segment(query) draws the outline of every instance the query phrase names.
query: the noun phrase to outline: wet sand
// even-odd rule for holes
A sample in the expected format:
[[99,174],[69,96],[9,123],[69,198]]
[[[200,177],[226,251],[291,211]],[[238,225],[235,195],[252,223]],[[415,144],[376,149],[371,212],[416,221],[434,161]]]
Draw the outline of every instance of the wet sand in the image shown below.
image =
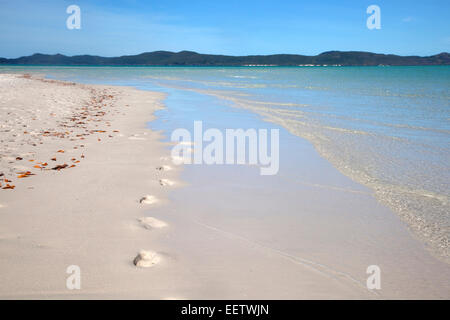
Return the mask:
[[[170,132],[175,128],[192,126],[192,120],[199,119],[199,111],[205,128],[276,128],[280,130],[280,171],[275,176],[260,176],[259,168],[254,166],[198,165],[186,166],[181,175],[181,180],[189,182],[189,187],[177,189],[170,194],[170,202],[167,207],[154,210],[152,214],[157,217],[164,217],[176,231],[170,238],[172,248],[183,244],[182,256],[208,256],[194,270],[205,277],[218,289],[208,293],[215,297],[253,297],[274,299],[279,298],[365,298],[386,299],[449,298],[450,269],[448,264],[436,258],[399,217],[387,207],[379,203],[371,190],[345,176],[319,155],[312,144],[255,114],[238,108],[226,100],[174,87],[168,91],[167,108],[157,112],[158,119],[150,126]],[[372,265],[380,266],[381,273],[381,290],[366,290],[367,268]],[[209,233],[208,240],[217,245],[201,246],[183,235],[188,229],[193,234]],[[306,266],[322,275],[311,284],[304,279]],[[272,262],[247,260],[256,252],[271,258]],[[228,247],[241,247],[240,251],[225,250]],[[273,261],[281,263],[278,269],[272,268]],[[342,292],[338,286],[345,286],[349,292]],[[185,101],[196,108],[185,108]]]

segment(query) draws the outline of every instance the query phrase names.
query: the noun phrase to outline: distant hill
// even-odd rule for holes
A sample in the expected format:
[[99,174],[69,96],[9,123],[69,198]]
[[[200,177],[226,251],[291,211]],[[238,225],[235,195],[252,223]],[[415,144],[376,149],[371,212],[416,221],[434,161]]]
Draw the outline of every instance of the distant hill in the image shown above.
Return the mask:
[[404,56],[379,54],[367,52],[351,51],[333,51],[325,52],[315,56],[309,56],[289,54],[262,55],[242,56],[234,56],[201,54],[189,51],[182,51],[177,53],[165,51],[156,51],[133,55],[114,57],[105,57],[88,55],[68,56],[58,54],[54,55],[40,54],[39,53],[28,56],[12,59],[0,58],[0,64],[25,65],[107,65],[116,66],[120,65],[137,66],[153,65],[166,66],[235,66],[258,65],[293,66],[304,65],[333,65],[356,66],[397,65],[450,65],[450,53],[441,53],[436,55],[423,57],[417,56]]

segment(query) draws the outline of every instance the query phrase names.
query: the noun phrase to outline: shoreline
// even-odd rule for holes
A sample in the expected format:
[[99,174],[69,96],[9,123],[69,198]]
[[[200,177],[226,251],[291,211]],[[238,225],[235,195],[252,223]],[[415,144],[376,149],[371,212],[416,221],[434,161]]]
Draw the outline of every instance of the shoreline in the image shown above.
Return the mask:
[[[388,208],[377,201],[369,189],[345,176],[320,155],[309,141],[293,135],[278,125],[267,123],[256,114],[231,107],[226,101],[189,90],[170,89],[165,91],[168,95],[166,102],[168,109],[158,112],[157,129],[163,128],[168,131],[181,127],[190,128],[190,119],[197,119],[198,111],[203,111],[202,117],[205,127],[226,128],[257,128],[261,126],[280,129],[280,172],[275,176],[263,178],[258,175],[257,167],[241,166],[185,166],[181,178],[189,183],[190,187],[176,190],[171,194],[171,201],[167,208],[170,213],[170,221],[174,228],[183,220],[183,231],[189,224],[194,229],[212,232],[215,238],[226,238],[235,245],[243,247],[248,245],[263,254],[287,260],[282,268],[284,275],[274,272],[273,261],[258,267],[259,271],[264,270],[271,279],[279,284],[288,279],[283,292],[260,294],[269,288],[257,283],[247,291],[261,298],[304,298],[308,299],[321,297],[319,287],[328,289],[328,298],[341,298],[350,296],[329,283],[324,284],[318,279],[316,287],[305,284],[304,269],[297,264],[307,261],[315,268],[319,265],[325,265],[325,275],[339,274],[345,285],[352,286],[358,298],[370,298],[369,291],[357,293],[359,287],[365,287],[367,265],[379,264],[383,271],[383,282],[380,299],[405,298],[446,297],[446,277],[449,273],[448,265],[435,259],[425,248],[423,243],[412,236],[406,225]],[[184,254],[193,256],[201,254],[192,240],[179,236],[171,241],[185,245]],[[230,277],[226,285],[232,288],[244,286],[257,277],[253,268],[254,264],[250,262],[252,273],[246,274],[250,279],[233,280],[237,275]],[[238,262],[226,261],[226,270],[216,271],[223,274],[237,269]],[[201,247],[212,261],[221,259],[213,249]],[[236,253],[226,258],[246,261],[249,254]],[[216,266],[209,262],[198,266],[202,274],[208,274],[208,264]],[[185,109],[185,100],[197,108]],[[245,264],[239,267],[245,270],[250,266]],[[299,268],[291,269],[291,262]]]
[[[428,200],[436,200],[441,202],[442,208],[437,208],[444,212],[444,206],[447,205],[447,199],[445,195],[434,194],[433,192],[415,189],[411,190],[394,185],[381,185],[376,183],[376,177],[365,174],[361,168],[357,174],[355,169],[355,163],[350,164],[336,157],[336,152],[330,152],[330,148],[323,141],[328,139],[324,136],[316,137],[306,131],[298,130],[295,125],[295,121],[291,121],[288,117],[283,117],[283,114],[277,114],[277,109],[267,108],[263,102],[253,101],[254,105],[248,100],[229,95],[225,92],[192,88],[180,87],[172,86],[176,89],[190,91],[205,95],[208,95],[229,102],[229,107],[247,110],[259,116],[265,122],[274,124],[283,128],[287,131],[301,139],[306,140],[314,146],[314,152],[316,152],[337,170],[344,175],[359,185],[367,187],[380,204],[389,208],[392,213],[400,218],[407,226],[413,237],[425,245],[428,251],[437,259],[447,264],[450,264],[448,241],[448,235],[446,225],[441,225],[430,219],[424,214],[419,214],[420,210],[414,208],[414,204],[418,208],[420,203],[417,199],[407,199],[407,203],[401,196],[412,194],[421,196],[422,203]],[[294,112],[290,116],[295,117]]]
[[[187,167],[182,170],[171,165],[169,152],[158,127],[155,131],[153,120],[168,121],[158,114],[169,110],[162,108],[163,93],[113,86],[74,84],[70,88],[108,88],[123,98],[115,100],[117,112],[108,130],[120,129],[116,136],[106,138],[108,133],[93,132],[83,142],[86,146],[85,159],[75,167],[24,178],[15,190],[0,190],[0,257],[1,285],[0,297],[9,299],[20,298],[44,299],[51,298],[79,299],[88,298],[129,299],[354,299],[446,297],[445,286],[432,288],[446,279],[448,268],[430,258],[419,243],[413,240],[396,218],[387,216],[385,211],[362,187],[342,176],[304,140],[290,138],[303,152],[298,155],[289,153],[289,161],[302,163],[298,176],[319,184],[293,187],[292,183],[278,180],[291,176],[292,172],[286,171],[278,178],[263,182],[251,175],[254,169],[247,166],[229,168]],[[365,267],[376,262],[385,270],[382,295],[365,289]],[[66,289],[66,266],[80,265],[82,276],[81,291]],[[141,249],[156,252],[159,262],[150,268],[136,268],[132,262]],[[186,110],[173,108],[171,96],[163,101],[173,114],[190,119]],[[175,97],[175,104],[186,101],[201,108],[202,100],[193,100],[192,95]],[[160,185],[161,178],[176,181],[175,187],[190,183],[188,188],[174,188]],[[63,95],[62,105],[66,106],[77,99],[76,95]],[[161,228],[155,227],[155,220],[141,219],[149,216],[168,225]],[[45,80],[43,90],[62,81]],[[28,105],[47,98],[33,96],[29,96]],[[155,169],[168,164],[175,170],[165,171]],[[238,186],[243,178],[247,183],[233,191],[228,186]],[[6,199],[4,192],[16,192],[17,196]],[[70,148],[53,144],[51,151]],[[156,203],[146,195],[153,195],[161,201]],[[236,113],[236,120],[250,115]],[[34,189],[21,188],[31,182]],[[212,107],[211,100],[205,100],[205,106]],[[332,185],[345,187],[340,189],[326,187]],[[271,188],[260,189],[267,182]]]

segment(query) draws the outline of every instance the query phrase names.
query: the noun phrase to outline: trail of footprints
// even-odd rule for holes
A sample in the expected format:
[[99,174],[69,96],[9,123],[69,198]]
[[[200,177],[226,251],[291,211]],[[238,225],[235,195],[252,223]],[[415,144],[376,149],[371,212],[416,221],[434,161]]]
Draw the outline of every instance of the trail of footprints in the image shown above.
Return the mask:
[[[124,136],[117,130],[108,130],[111,125],[109,116],[120,112],[115,108],[115,97],[117,93],[111,90],[101,89],[90,89],[90,99],[81,106],[61,110],[61,102],[54,99],[53,103],[46,113],[38,108],[34,110],[32,114],[25,114],[19,109],[9,107],[8,118],[0,119],[1,141],[3,148],[0,152],[0,163],[4,162],[1,167],[6,170],[0,171],[0,190],[14,189],[13,179],[22,179],[36,175],[39,171],[68,169],[74,167],[86,157],[82,151],[85,146],[83,140],[92,135],[98,135],[96,140],[100,142],[105,137]],[[48,139],[61,139],[73,141],[72,150],[58,150],[48,161],[40,161],[36,159],[36,151],[20,152],[31,147],[36,147],[44,143]],[[159,263],[161,259],[159,254],[150,250],[141,250],[132,262],[138,267],[151,267]],[[167,223],[153,217],[145,217],[137,219],[142,227],[149,230],[167,227]],[[145,195],[138,201],[142,205],[154,205],[159,201],[154,195]],[[74,86],[76,84],[44,79],[36,79],[36,80],[62,86]],[[162,177],[158,182],[162,186],[173,186],[175,182]],[[162,172],[173,170],[169,165],[163,165],[155,169]],[[135,134],[127,138],[131,140],[147,140],[139,134]],[[71,159],[66,162],[58,162],[64,153],[69,153],[66,158]],[[80,155],[77,159],[72,152],[78,151]],[[165,161],[169,159],[162,156],[161,160]],[[27,79],[32,77],[25,75]],[[61,117],[55,117],[62,113]],[[1,203],[0,208],[5,207]]]
[[[146,268],[151,267],[157,264],[161,261],[161,257],[158,253],[151,250],[141,250],[134,259],[133,262],[136,267]],[[169,225],[165,222],[156,218],[147,216],[137,219],[143,228],[151,230],[152,229],[158,229],[163,228]],[[156,204],[158,201],[157,197],[150,195],[142,196],[138,203],[145,205],[149,205]],[[162,186],[172,186],[175,184],[172,180],[161,178],[158,183]],[[172,169],[169,165],[162,165],[164,166],[157,167],[156,170],[161,171],[168,171]]]

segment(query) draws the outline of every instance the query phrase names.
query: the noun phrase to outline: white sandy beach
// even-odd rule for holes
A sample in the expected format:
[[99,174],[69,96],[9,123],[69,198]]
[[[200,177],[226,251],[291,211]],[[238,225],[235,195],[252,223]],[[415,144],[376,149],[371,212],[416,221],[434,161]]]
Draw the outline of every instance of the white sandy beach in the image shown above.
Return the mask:
[[[387,210],[378,208],[375,199],[362,188],[353,193],[307,185],[301,187],[291,198],[303,200],[297,217],[267,216],[263,217],[239,216],[239,211],[231,212],[232,200],[222,204],[223,212],[210,212],[214,201],[233,199],[234,195],[217,193],[219,181],[206,185],[201,174],[197,175],[203,190],[191,188],[179,179],[181,168],[173,165],[160,133],[147,129],[146,123],[155,119],[153,113],[163,107],[164,94],[123,87],[95,86],[48,80],[36,77],[2,74],[0,80],[0,182],[0,299],[78,299],[95,298],[118,299],[309,299],[448,298],[448,266],[432,258],[407,232],[395,215],[384,221]],[[385,278],[386,295],[367,290],[364,280],[367,263],[374,257],[379,258],[386,270],[393,270]],[[81,268],[81,290],[66,289],[67,268],[72,264]],[[312,165],[305,162],[303,171],[317,165],[318,171],[304,173],[316,179],[324,166],[315,161]],[[251,189],[251,182],[240,190],[254,197],[264,197]],[[357,270],[354,277],[333,265],[348,266]],[[299,251],[303,255],[295,255],[275,248],[279,245]],[[352,206],[364,207],[366,214],[357,218]],[[273,206],[278,206],[277,213],[288,207],[290,203],[278,204],[274,199]],[[187,190],[171,200],[171,194],[180,187]],[[340,176],[327,169],[330,178],[339,181]],[[189,202],[200,198],[199,191],[204,195],[204,201]],[[251,210],[242,202],[242,212]],[[292,228],[286,228],[285,221],[292,222]],[[313,148],[309,147],[304,154],[311,154]],[[275,184],[271,198],[278,191]],[[417,283],[407,283],[416,276]],[[252,207],[262,210],[257,202]]]
[[[67,83],[29,79],[18,76],[2,75],[0,79],[1,158],[2,188],[10,186],[15,189],[0,189],[0,285],[0,297],[5,298],[32,298],[63,297],[77,294],[66,289],[66,268],[70,265],[80,265],[83,280],[81,293],[84,297],[109,295],[122,297],[130,291],[136,294],[143,288],[134,288],[141,281],[142,271],[133,266],[133,260],[140,250],[153,250],[146,240],[147,229],[139,221],[148,207],[161,205],[166,200],[167,188],[160,183],[160,179],[174,179],[177,170],[167,171],[156,169],[166,164],[161,158],[165,153],[158,134],[145,128],[146,121],[151,120],[153,111],[161,108],[162,94],[119,88],[96,87]],[[156,201],[152,204],[140,203],[140,198],[152,195]],[[68,167],[53,171],[58,165]],[[34,174],[26,177],[26,171]]]

